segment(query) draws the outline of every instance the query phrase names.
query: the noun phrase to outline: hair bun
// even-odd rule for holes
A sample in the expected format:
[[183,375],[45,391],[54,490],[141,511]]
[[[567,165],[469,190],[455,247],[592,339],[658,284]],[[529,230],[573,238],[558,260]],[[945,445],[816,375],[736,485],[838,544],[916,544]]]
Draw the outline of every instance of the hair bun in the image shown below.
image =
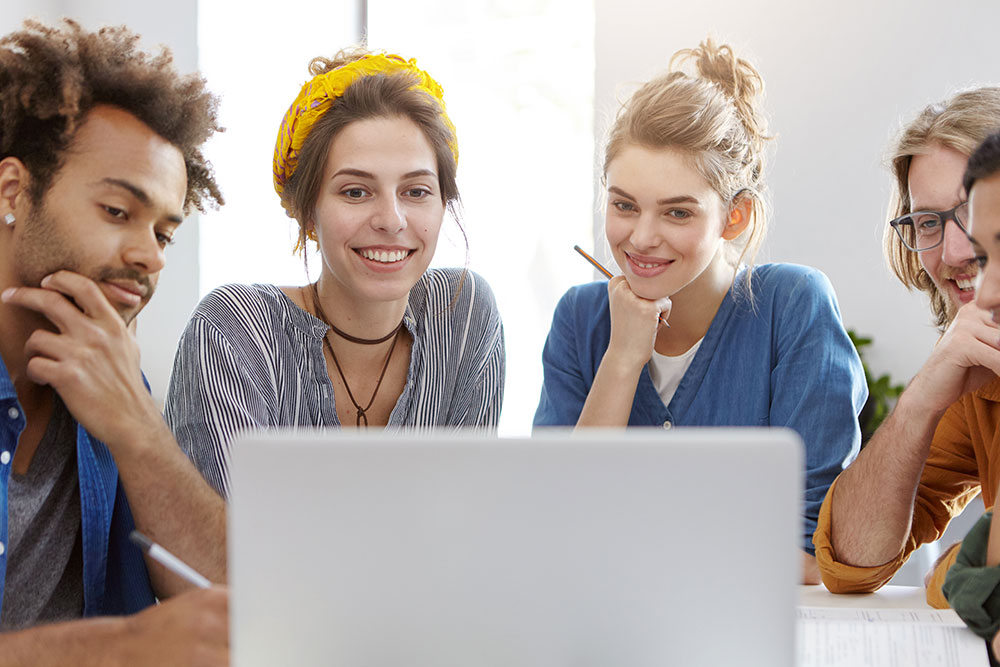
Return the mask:
[[764,87],[764,81],[757,69],[748,61],[735,55],[731,47],[727,44],[716,45],[711,38],[707,38],[695,48],[680,50],[673,55],[670,62],[670,70],[680,71],[685,63],[693,61],[697,77],[714,84],[731,100],[752,145],[758,150],[762,149],[765,141],[771,138],[767,133],[767,122],[762,110]]
[[332,57],[328,58],[321,56],[313,58],[310,62],[308,68],[310,76],[314,77],[339,68],[372,53],[361,46],[343,48]]
[[676,52],[671,61],[671,70],[676,62],[693,60],[699,77],[716,83],[725,93],[736,101],[757,99],[762,94],[764,85],[763,80],[755,68],[747,61],[735,55],[731,47],[727,44],[717,45],[709,38],[693,49],[686,49]]

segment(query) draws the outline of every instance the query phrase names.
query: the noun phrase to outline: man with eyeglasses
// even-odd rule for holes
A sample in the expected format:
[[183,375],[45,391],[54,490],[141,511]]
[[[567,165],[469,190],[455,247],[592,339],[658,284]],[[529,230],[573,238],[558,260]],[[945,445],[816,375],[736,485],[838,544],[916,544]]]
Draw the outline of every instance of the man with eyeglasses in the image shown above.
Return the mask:
[[[982,490],[986,506],[992,506],[1000,475],[1000,329],[974,301],[978,266],[967,234],[968,206],[961,182],[969,155],[1000,123],[1000,87],[965,90],[944,103],[930,106],[905,128],[898,142],[892,164],[896,180],[896,216],[886,228],[886,251],[890,265],[905,286],[927,292],[936,322],[943,333],[932,353],[901,396],[896,407],[852,465],[837,478],[821,508],[814,544],[824,584],[833,592],[870,592],[884,585],[920,545],[940,538],[948,523]],[[950,548],[926,577],[928,604],[947,608],[941,589],[947,569],[953,564],[958,549]]]

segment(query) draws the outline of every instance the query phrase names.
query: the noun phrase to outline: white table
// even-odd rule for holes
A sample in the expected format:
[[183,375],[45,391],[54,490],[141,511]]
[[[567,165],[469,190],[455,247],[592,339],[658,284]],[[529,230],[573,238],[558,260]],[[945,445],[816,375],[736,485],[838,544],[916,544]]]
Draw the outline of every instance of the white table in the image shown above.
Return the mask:
[[[886,609],[932,609],[927,603],[923,587],[888,585],[873,593],[865,594],[832,594],[822,584],[818,585],[799,585],[799,605],[813,607]],[[951,609],[945,611],[958,619]]]
[[932,665],[985,667],[989,665],[984,642],[967,629],[953,610],[935,610],[927,604],[924,587],[886,586],[872,594],[832,594],[823,585],[811,586],[801,585],[799,589],[799,611],[800,664],[810,667],[847,666],[866,664],[913,664],[919,658]]

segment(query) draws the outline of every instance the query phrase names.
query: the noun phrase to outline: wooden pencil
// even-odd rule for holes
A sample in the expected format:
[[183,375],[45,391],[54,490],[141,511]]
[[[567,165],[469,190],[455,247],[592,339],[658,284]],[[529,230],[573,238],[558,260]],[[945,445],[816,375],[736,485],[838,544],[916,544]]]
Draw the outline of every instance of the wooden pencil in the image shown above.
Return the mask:
[[[604,275],[611,280],[613,276],[603,265],[585,251],[579,245],[574,245],[574,250],[582,256]],[[670,326],[666,319],[661,313],[659,317],[660,322],[665,326],[669,328]]]

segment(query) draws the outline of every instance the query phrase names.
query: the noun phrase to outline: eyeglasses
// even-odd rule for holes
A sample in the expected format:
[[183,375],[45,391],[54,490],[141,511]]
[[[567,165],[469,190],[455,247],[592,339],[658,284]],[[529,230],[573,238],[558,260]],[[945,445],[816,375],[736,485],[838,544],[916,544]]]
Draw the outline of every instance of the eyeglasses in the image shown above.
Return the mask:
[[895,231],[906,248],[912,251],[920,252],[937,247],[943,242],[945,225],[950,220],[954,222],[964,234],[968,235],[966,224],[968,220],[968,202],[966,201],[947,211],[919,211],[910,213],[890,221],[889,223]]

